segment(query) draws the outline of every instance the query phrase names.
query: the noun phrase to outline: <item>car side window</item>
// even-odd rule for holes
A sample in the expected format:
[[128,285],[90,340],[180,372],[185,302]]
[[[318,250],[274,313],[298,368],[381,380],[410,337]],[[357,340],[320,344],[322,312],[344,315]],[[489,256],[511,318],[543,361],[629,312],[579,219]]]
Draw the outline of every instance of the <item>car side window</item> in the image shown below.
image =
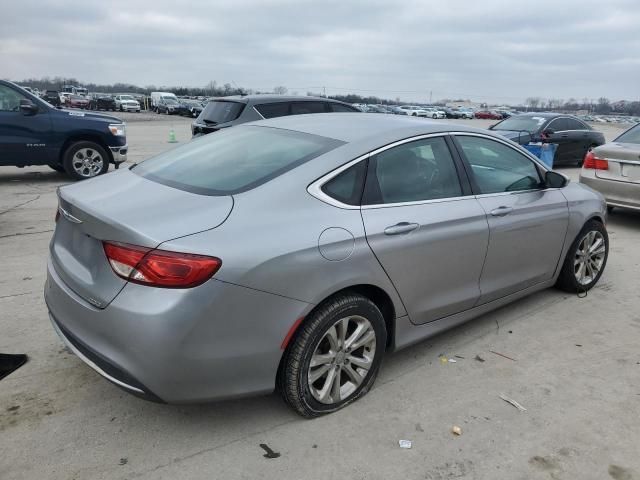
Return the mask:
[[323,185],[321,189],[325,194],[342,203],[350,205],[360,205],[361,195],[362,197],[364,179],[366,174],[367,161],[363,160],[345,170]]
[[556,118],[549,123],[545,129],[546,130],[550,130],[554,132],[557,132],[569,130],[568,126],[567,119],[563,118]]
[[326,112],[324,102],[307,101],[303,102],[291,102],[291,115],[307,114],[316,113],[322,113]]
[[358,110],[352,107],[338,103],[329,103],[330,109],[330,111],[337,112],[357,112]]
[[566,119],[567,125],[567,130],[587,130],[586,126],[579,121],[574,119]]
[[513,148],[495,140],[480,137],[459,135],[457,139],[471,168],[474,181],[481,194],[486,194],[528,190],[542,188],[543,185],[539,170],[533,161]]
[[20,108],[20,100],[27,98],[14,90],[4,85],[0,85],[0,111],[19,112]]
[[363,200],[363,204],[387,204],[419,201],[462,196],[462,190],[458,175],[453,158],[443,137],[434,137],[403,144],[384,151],[374,156],[370,159]]
[[277,102],[275,103],[270,103],[255,105],[254,108],[266,119],[280,117],[289,115],[290,102]]

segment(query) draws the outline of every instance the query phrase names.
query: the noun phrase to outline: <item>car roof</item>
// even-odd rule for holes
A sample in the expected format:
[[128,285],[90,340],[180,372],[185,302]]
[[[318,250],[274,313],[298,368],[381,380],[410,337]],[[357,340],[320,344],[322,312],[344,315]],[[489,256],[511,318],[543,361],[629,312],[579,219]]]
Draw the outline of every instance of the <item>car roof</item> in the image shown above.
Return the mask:
[[345,103],[340,101],[324,97],[304,96],[291,96],[267,94],[253,94],[251,95],[238,95],[213,98],[213,101],[220,100],[235,101],[250,104],[273,103],[297,101],[319,101],[335,103]]
[[522,113],[517,116],[520,117],[541,117],[545,118],[566,117],[574,117],[573,115],[567,114],[563,114],[551,112],[529,112],[525,113]]
[[423,134],[457,131],[480,133],[485,135],[494,136],[486,130],[450,123],[434,122],[421,118],[402,116],[344,112],[346,113],[323,113],[286,116],[244,124],[286,129],[331,138],[345,142],[352,143],[383,138],[394,138],[401,139]]

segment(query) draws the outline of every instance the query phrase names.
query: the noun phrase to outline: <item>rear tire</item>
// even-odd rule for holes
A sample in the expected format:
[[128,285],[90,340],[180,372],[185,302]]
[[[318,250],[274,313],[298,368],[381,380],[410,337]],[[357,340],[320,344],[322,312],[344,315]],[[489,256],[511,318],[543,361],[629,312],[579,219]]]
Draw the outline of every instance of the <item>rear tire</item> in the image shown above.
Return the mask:
[[283,357],[277,381],[278,388],[286,403],[303,417],[312,418],[341,409],[367,393],[375,381],[385,350],[387,334],[384,318],[376,305],[366,297],[356,294],[343,294],[328,300],[307,317],[294,336]]
[[556,287],[570,293],[586,292],[595,286],[604,271],[608,257],[609,247],[609,241],[606,228],[601,222],[594,220],[589,220],[583,227],[570,247],[567,253],[559,276],[556,283]]
[[[87,141],[79,141],[71,144],[64,153],[63,158],[64,171],[75,180],[82,180],[95,177],[108,172],[109,162],[109,157],[105,149],[95,142]],[[84,162],[85,158],[89,161]]]

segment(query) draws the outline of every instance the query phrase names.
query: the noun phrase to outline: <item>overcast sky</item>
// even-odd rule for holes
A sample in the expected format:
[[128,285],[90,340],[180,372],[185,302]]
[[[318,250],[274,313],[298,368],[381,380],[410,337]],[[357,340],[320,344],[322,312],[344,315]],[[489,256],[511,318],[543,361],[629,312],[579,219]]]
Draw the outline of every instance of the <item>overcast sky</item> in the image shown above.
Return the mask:
[[434,99],[463,97],[479,101],[517,103],[529,96],[566,99],[581,98],[640,99],[640,10],[638,0],[537,0],[533,1],[495,0],[310,1],[282,0],[189,1],[141,0],[76,1],[22,0],[4,2],[0,11],[0,77],[18,80],[29,77],[70,76],[86,82],[105,83],[125,82],[139,85],[204,86],[211,80],[261,90],[284,84],[291,93],[319,92],[324,85],[329,95],[349,92],[427,102],[431,91]]

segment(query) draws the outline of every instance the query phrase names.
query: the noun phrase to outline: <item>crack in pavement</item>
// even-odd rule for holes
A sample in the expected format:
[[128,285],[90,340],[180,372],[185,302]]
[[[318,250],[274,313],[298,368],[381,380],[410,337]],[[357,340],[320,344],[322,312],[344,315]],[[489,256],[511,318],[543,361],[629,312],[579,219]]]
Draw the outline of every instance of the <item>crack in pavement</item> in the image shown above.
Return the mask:
[[48,230],[32,232],[20,232],[6,235],[2,235],[1,234],[0,239],[13,237],[20,236],[31,235],[45,233],[49,233],[54,231],[54,229],[50,229]]
[[14,206],[6,210],[2,211],[0,211],[0,215],[2,215],[12,211],[23,206],[33,202],[39,199],[42,196],[39,194],[34,198]]

